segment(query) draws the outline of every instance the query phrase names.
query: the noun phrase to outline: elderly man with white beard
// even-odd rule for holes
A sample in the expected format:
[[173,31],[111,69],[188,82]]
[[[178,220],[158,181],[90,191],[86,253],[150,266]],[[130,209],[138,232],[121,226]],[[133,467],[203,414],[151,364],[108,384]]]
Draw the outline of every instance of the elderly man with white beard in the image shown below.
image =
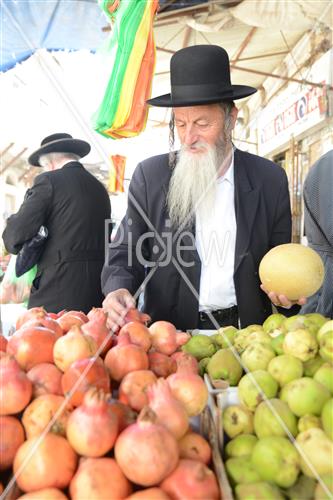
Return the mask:
[[[149,104],[162,107],[172,107],[171,144],[175,127],[181,144],[180,151],[148,158],[137,166],[130,184],[127,212],[109,249],[102,275],[102,288],[105,295],[103,306],[108,315],[109,326],[115,330],[124,324],[124,317],[129,309],[135,307],[138,297],[143,293],[143,310],[151,316],[152,321],[163,320],[172,322],[178,328],[183,330],[196,328],[209,329],[227,325],[242,326],[261,323],[272,313],[272,304],[294,309],[288,298],[271,292],[268,296],[262,288],[258,275],[259,262],[267,251],[276,245],[291,242],[291,213],[287,178],[283,169],[268,160],[236,149],[231,141],[238,111],[233,101],[253,94],[257,90],[246,85],[231,85],[228,53],[221,47],[212,45],[199,45],[179,50],[171,57],[171,93],[150,99]],[[303,304],[306,299],[300,298],[298,303]]]

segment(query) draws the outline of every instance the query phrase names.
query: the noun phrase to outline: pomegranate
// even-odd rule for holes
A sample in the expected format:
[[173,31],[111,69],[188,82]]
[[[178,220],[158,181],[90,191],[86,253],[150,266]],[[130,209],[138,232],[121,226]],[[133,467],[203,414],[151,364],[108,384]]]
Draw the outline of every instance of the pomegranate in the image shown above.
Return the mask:
[[189,427],[188,415],[185,408],[181,402],[180,402],[172,395],[171,390],[166,380],[160,378],[155,384],[151,385],[147,388],[147,394],[149,402],[149,407],[153,409],[157,417],[157,423],[158,423],[164,426],[174,435],[176,439],[180,439],[187,431]]
[[180,458],[196,460],[200,461],[207,465],[211,460],[211,448],[209,444],[204,437],[197,433],[193,432],[189,432],[179,440]]
[[82,403],[84,395],[90,388],[95,387],[103,390],[107,393],[111,393],[111,387],[110,378],[108,373],[101,358],[88,358],[76,361],[75,361],[64,374],[61,382],[64,395],[69,398],[70,403],[74,406],[78,406]]
[[77,464],[77,456],[65,438],[52,433],[49,433],[42,437],[30,438],[21,445],[16,454],[13,468],[17,483],[20,489],[26,492],[37,491],[44,488],[66,488],[69,484],[74,474]]
[[195,416],[201,413],[206,405],[208,400],[208,390],[202,378],[198,375],[194,373],[192,368],[187,362],[181,362],[176,372],[168,377],[167,380],[171,388],[173,394],[177,399],[183,403],[189,416]]
[[47,428],[47,432],[52,432],[64,436],[66,435],[66,425],[72,409],[72,407],[68,405],[64,397],[52,394],[44,394],[33,400],[26,408],[23,414],[22,421],[26,434],[27,438],[38,436]]
[[0,335],[0,351],[5,352],[6,352],[6,349],[8,341],[7,341],[6,337],[4,337],[1,333]]
[[190,334],[183,332],[178,332],[173,324],[169,322],[165,321],[157,321],[149,327],[149,329],[152,341],[152,346],[156,351],[164,354],[169,355],[173,354],[178,348],[180,346],[184,344],[191,338]]
[[140,411],[144,406],[148,404],[147,389],[149,386],[155,383],[157,379],[153,372],[146,370],[138,370],[127,374],[123,379],[119,387],[119,400],[124,403],[129,405],[133,410]]
[[66,432],[68,441],[76,452],[81,455],[89,457],[101,457],[113,448],[118,432],[118,419],[116,415],[110,411],[110,407],[107,402],[108,396],[102,390],[92,389],[85,394],[83,402],[80,406],[75,409],[69,418]]
[[44,327],[32,326],[24,326],[21,329],[16,331],[14,335],[9,338],[7,348],[8,353],[13,355],[21,367],[26,371],[30,370],[34,366],[41,363],[53,362],[53,348],[56,341],[56,336],[53,330]]
[[198,362],[195,357],[190,354],[180,351],[179,351],[172,354],[171,357],[176,363],[178,369],[179,365],[183,365],[184,367],[185,362],[189,369],[192,369],[193,373],[198,374],[199,372],[199,366]]
[[27,372],[27,376],[31,381],[33,385],[33,399],[44,394],[50,394],[63,395],[61,384],[62,373],[54,364],[48,363],[42,363],[36,365]]
[[75,475],[70,484],[70,495],[72,500],[92,499],[97,500],[115,499],[119,500],[124,499],[131,493],[132,488],[130,483],[121,470],[116,461],[112,458],[89,458],[81,461]]
[[61,327],[64,332],[65,333],[69,331],[73,326],[77,326],[79,327],[88,322],[88,318],[83,312],[79,311],[68,311],[70,312],[65,312],[59,317],[58,317],[57,321]]
[[93,308],[88,314],[89,321],[81,327],[83,333],[90,335],[95,341],[97,345],[99,355],[103,355],[111,348],[112,344],[112,332],[108,329],[106,325],[107,319],[107,315],[102,308]]
[[63,335],[63,331],[61,327],[58,323],[58,322],[53,319],[47,315],[47,316],[40,318],[34,318],[24,323],[21,328],[32,327],[36,326],[39,327],[44,327],[54,331],[56,338],[56,339],[62,336]]
[[136,492],[129,496],[126,500],[170,500],[171,498],[164,491],[157,487],[153,487],[151,488],[147,488],[143,490],[139,491]]
[[24,495],[19,497],[20,500],[67,500],[66,496],[63,492],[56,488],[46,488],[40,490],[25,494]]
[[150,316],[147,314],[143,313],[138,310],[134,308],[131,308],[127,313],[124,319],[125,323],[128,323],[134,321],[138,321],[144,324],[145,324],[151,320]]
[[59,369],[64,372],[68,369],[73,362],[78,360],[87,358],[95,355],[97,351],[97,345],[94,339],[88,335],[82,333],[81,329],[77,326],[73,326],[67,334],[59,338],[56,342],[53,350],[54,362]]
[[109,399],[108,404],[109,402],[109,410],[117,417],[118,421],[118,429],[119,433],[127,427],[136,421],[137,413],[133,410],[126,404],[122,403],[115,399]]
[[16,330],[20,329],[23,324],[33,319],[39,319],[44,318],[47,314],[46,310],[42,307],[36,307],[29,309],[23,313],[19,316],[16,322]]
[[121,329],[119,333],[119,338],[125,333],[127,333],[129,337],[131,343],[140,347],[146,352],[148,352],[150,348],[152,343],[151,341],[149,329],[145,325],[139,321],[133,321],[124,325]]
[[131,344],[129,338],[128,334],[123,334],[119,339],[117,345],[109,350],[105,358],[105,363],[110,373],[112,379],[119,382],[123,379],[125,375],[136,370],[144,370],[148,369],[149,362],[148,361],[148,357],[146,353],[141,347]]
[[136,423],[126,428],[119,436],[115,445],[115,457],[120,467],[128,479],[139,485],[146,486],[151,486],[156,485],[165,478],[176,468],[179,457],[178,445],[176,440],[172,434],[164,427],[156,423],[156,415],[149,407],[145,407],[140,414]]
[[12,466],[15,455],[18,449],[25,440],[24,431],[22,426],[20,422],[16,417],[10,416],[0,416],[0,470],[4,470],[9,468]]
[[221,497],[217,481],[213,472],[206,465],[201,462],[193,460],[181,459],[176,469],[160,484],[160,488],[168,494],[172,499],[179,500],[187,499],[200,500],[219,500]]
[[23,410],[30,400],[32,395],[32,384],[25,373],[21,369],[14,357],[3,353],[0,359],[0,378],[1,382],[0,401],[0,415],[8,415],[15,414]]
[[157,352],[148,352],[149,364],[149,369],[154,372],[156,376],[165,378],[171,374],[176,372],[177,368],[177,364],[175,360],[168,356],[164,354]]
[[68,312],[65,310],[61,310],[60,312],[56,313],[49,312],[48,311],[47,316],[53,319],[57,319],[64,315],[64,314]]

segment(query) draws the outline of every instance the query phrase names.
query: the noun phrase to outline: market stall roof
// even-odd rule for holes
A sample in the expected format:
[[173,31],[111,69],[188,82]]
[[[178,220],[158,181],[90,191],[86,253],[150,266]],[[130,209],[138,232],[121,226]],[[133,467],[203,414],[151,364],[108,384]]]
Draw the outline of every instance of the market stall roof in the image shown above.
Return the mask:
[[[51,0],[44,2],[25,0],[7,0],[1,3],[2,15],[2,70],[12,68],[0,76],[0,92],[7,97],[2,103],[2,115],[6,121],[0,144],[2,151],[11,141],[15,143],[12,151],[26,149],[22,155],[28,156],[44,136],[55,131],[65,131],[87,139],[93,146],[92,156],[87,161],[106,163],[107,155],[98,154],[102,150],[120,154],[128,149],[128,140],[116,141],[102,138],[91,130],[90,118],[101,100],[111,68],[97,49],[107,40],[110,28],[106,19],[95,0]],[[272,77],[281,86],[289,80],[281,66],[285,58],[302,39],[311,37],[313,49],[309,63],[332,45],[332,2],[328,0],[302,0],[296,1],[254,0],[232,1],[228,0],[188,1],[160,0],[160,10],[155,19],[154,28],[157,50],[157,60],[153,85],[153,96],[169,92],[169,64],[171,55],[181,47],[202,43],[219,44],[229,52],[232,70],[231,79],[234,84],[248,84],[261,90],[266,79]],[[148,129],[166,126],[168,119],[167,110],[152,107],[149,114]],[[293,57],[294,70],[293,79],[302,83],[307,82],[307,67],[300,67],[297,57]],[[154,154],[155,141],[146,141],[144,133],[136,142],[141,144],[145,155]],[[21,65],[15,63],[27,58]]]
[[[73,50],[88,49],[94,52],[104,40],[107,23],[106,17],[100,8],[96,0],[55,0],[47,1],[25,0],[5,0],[1,5],[2,42],[2,55],[0,63],[0,71],[6,71],[30,57],[37,49],[42,48],[54,51],[68,49]],[[207,3],[209,0],[159,0],[161,14],[182,8]]]

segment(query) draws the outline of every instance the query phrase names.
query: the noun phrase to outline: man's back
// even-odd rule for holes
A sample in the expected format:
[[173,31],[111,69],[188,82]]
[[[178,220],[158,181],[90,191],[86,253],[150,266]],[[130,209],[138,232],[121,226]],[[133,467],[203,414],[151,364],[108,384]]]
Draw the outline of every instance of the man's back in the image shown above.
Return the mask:
[[78,162],[71,162],[61,169],[43,174],[52,187],[52,199],[50,205],[50,211],[47,216],[45,223],[49,231],[49,238],[44,255],[57,249],[78,250],[104,250],[104,220],[110,218],[110,203],[108,195],[103,185]]
[[17,253],[24,242],[32,237],[43,223],[47,228],[49,236],[39,263],[37,275],[32,287],[29,303],[29,307],[43,305],[47,310],[55,312],[62,309],[81,309],[87,311],[92,307],[101,305],[100,274],[104,258],[104,237],[105,219],[110,219],[110,201],[106,190],[103,185],[88,172],[77,162],[69,162],[61,169],[39,175],[35,180],[34,185],[27,193],[26,198],[18,213],[9,218],[3,237],[7,249],[12,253]]

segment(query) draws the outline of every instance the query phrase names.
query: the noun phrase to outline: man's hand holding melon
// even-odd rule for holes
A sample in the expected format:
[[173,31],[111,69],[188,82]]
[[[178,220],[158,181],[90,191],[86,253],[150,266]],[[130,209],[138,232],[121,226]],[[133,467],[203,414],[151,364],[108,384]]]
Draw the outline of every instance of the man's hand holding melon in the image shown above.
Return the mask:
[[291,243],[277,246],[270,250],[262,259],[259,266],[259,275],[262,283],[261,288],[268,296],[274,305],[289,308],[295,304],[304,305],[306,302],[306,298],[314,294],[322,285],[324,277],[324,268],[323,263],[319,255],[312,249],[303,245]]

